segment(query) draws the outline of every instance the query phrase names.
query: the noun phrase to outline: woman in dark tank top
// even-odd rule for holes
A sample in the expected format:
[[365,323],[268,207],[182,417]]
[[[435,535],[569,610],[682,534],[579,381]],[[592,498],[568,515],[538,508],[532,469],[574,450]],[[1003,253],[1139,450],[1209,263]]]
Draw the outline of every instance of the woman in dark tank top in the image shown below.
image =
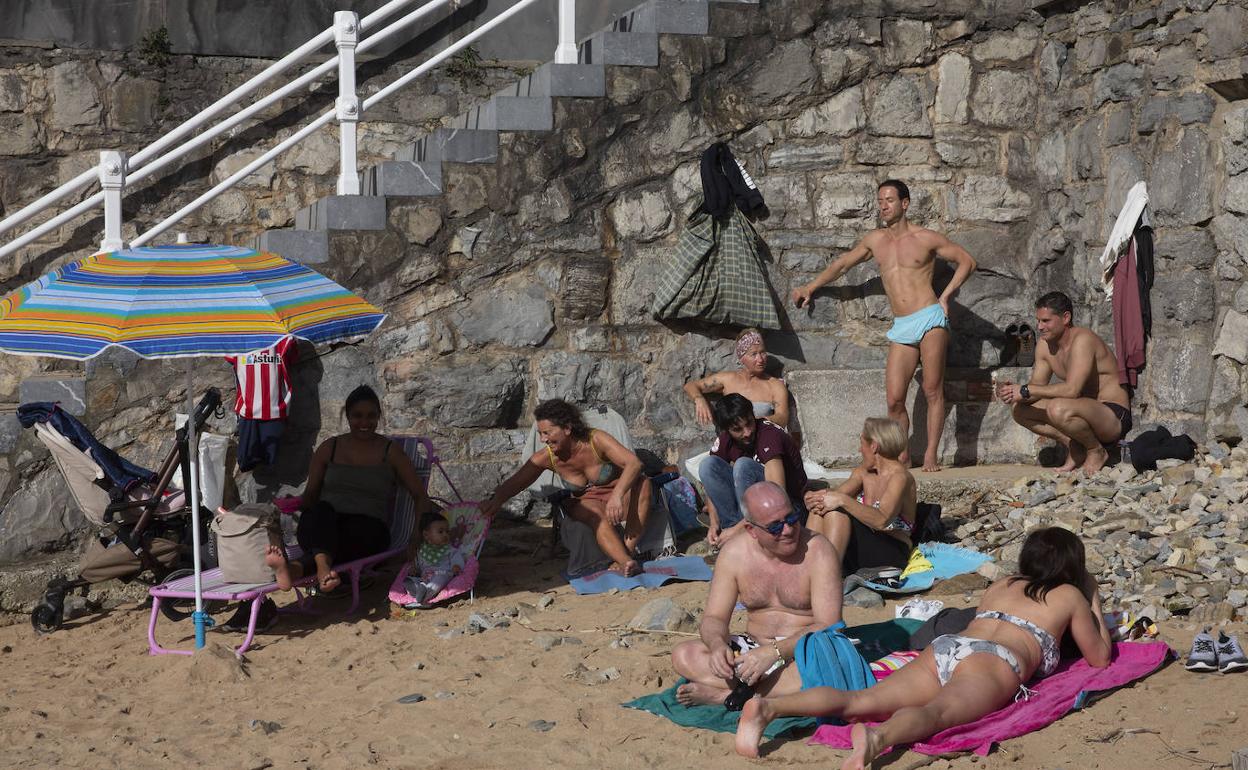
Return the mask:
[[265,562],[274,569],[279,587],[286,590],[304,576],[315,570],[318,588],[326,592],[342,582],[332,566],[381,552],[390,547],[389,505],[397,482],[412,495],[418,516],[429,508],[429,500],[417,470],[405,453],[376,431],[381,415],[379,398],[369,386],[361,385],[348,395],[344,408],[350,431],[321,443],[313,455],[303,496],[297,531],[297,540],[304,554],[297,560],[288,562],[280,548],[270,545]]

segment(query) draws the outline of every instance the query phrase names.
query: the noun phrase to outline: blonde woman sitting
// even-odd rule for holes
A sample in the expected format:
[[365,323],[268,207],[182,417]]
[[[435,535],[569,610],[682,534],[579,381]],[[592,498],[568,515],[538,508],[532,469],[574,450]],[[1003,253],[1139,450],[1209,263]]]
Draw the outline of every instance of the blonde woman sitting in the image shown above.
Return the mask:
[[912,547],[911,535],[914,527],[917,502],[917,485],[907,466],[898,459],[906,447],[906,436],[899,424],[891,419],[878,417],[865,420],[860,440],[862,462],[838,489],[807,492],[804,499],[810,515],[806,527],[827,536],[842,557],[842,573],[847,576],[867,567],[903,567],[907,564]]

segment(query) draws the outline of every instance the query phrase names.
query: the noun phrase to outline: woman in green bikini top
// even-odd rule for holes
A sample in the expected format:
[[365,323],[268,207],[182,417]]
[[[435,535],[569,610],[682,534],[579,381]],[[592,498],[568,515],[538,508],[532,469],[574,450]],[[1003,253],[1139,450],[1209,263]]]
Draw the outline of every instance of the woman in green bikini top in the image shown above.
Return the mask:
[[606,487],[619,478],[623,469],[602,456],[594,442],[595,436],[599,434],[598,430],[594,429],[589,432],[588,444],[600,465],[599,473],[592,479],[587,478],[587,482],[583,484],[576,484],[559,475],[557,459],[553,448],[548,445],[546,449],[548,457],[550,470],[556,473],[563,488],[568,491],[575,497],[580,497],[593,487]]
[[535,482],[546,471],[553,471],[572,497],[563,504],[566,514],[592,528],[600,549],[614,562],[610,568],[628,576],[642,571],[634,549],[645,528],[651,501],[650,482],[641,475],[641,460],[607,432],[588,429],[577,407],[558,398],[540,403],[534,413],[539,434],[546,447],[534,454],[481,505],[482,512],[492,517],[505,502]]

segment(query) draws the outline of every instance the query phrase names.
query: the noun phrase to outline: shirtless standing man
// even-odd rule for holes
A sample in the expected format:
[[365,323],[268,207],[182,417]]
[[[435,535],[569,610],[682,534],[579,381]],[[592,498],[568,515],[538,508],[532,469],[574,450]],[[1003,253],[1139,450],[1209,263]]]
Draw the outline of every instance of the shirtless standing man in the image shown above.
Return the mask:
[[[1060,292],[1050,292],[1036,300],[1035,313],[1039,335],[1044,344],[1037,346],[1035,362],[1029,384],[1004,383],[998,386],[998,394],[1005,403],[1012,404],[1015,421],[1037,434],[1059,441],[1068,448],[1068,460],[1058,471],[1071,471],[1080,466],[1090,475],[1101,469],[1109,459],[1104,444],[1116,443],[1128,434],[1132,426],[1129,395],[1119,382],[1116,357],[1105,342],[1089,329],[1074,326],[1072,322],[1073,305],[1068,296]],[[1062,382],[1049,384],[1055,374]]]
[[[734,675],[761,694],[795,693],[801,689],[801,677],[793,660],[797,642],[804,633],[822,630],[841,620],[842,590],[839,558],[829,541],[801,526],[799,516],[783,488],[765,480],[748,488],[744,496],[749,536],[735,536],[724,545],[717,560],[700,629],[700,639],[682,643],[672,650],[674,670],[691,681],[677,689],[677,699],[686,705],[722,703],[730,692]],[[746,635],[729,635],[729,624],[738,599],[747,607]],[[758,644],[737,657],[732,648]],[[777,672],[766,673],[779,661],[783,662]]]
[[[794,304],[799,308],[810,302],[816,289],[839,278],[852,267],[875,256],[895,321],[887,335],[890,343],[886,366],[886,399],[888,416],[898,422],[909,437],[910,423],[905,404],[909,384],[921,359],[923,366],[922,387],[927,403],[927,445],[922,466],[925,471],[939,470],[938,447],[946,416],[943,385],[948,338],[949,299],[977,267],[971,254],[941,234],[910,223],[905,216],[911,200],[907,185],[897,180],[886,180],[878,186],[877,197],[882,227],[867,234],[854,248],[840,256],[812,281],[791,291]],[[955,274],[941,295],[937,298],[932,283],[936,257],[955,264]],[[900,459],[908,463],[908,452]]]

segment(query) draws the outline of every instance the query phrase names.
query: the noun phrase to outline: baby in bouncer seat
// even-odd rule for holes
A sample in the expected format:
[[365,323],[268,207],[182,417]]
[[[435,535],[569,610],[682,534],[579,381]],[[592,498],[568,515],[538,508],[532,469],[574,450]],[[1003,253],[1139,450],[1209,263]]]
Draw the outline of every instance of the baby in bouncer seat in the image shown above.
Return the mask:
[[420,541],[411,573],[404,581],[404,588],[414,601],[406,607],[425,607],[437,597],[451,580],[465,568],[466,560],[459,547],[451,544],[450,523],[440,509],[423,514],[420,524]]

